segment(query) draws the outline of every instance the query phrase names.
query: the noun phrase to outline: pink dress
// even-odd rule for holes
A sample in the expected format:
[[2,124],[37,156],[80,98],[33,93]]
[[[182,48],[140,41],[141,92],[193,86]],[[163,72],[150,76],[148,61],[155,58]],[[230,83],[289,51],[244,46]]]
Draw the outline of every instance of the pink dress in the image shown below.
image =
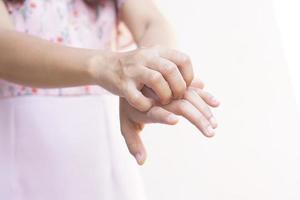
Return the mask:
[[[69,88],[45,89],[30,88],[0,80],[0,200],[145,200],[142,184],[135,161],[129,154],[123,139],[118,129],[119,123],[114,113],[117,113],[117,104],[111,105],[117,99],[98,86],[88,86]],[[112,0],[102,0],[98,8],[90,8],[81,0],[27,0],[22,4],[6,4],[9,12],[17,30],[57,43],[70,46],[84,48],[112,48],[115,36],[116,18],[116,11],[122,4],[121,0],[117,1],[117,7]]]

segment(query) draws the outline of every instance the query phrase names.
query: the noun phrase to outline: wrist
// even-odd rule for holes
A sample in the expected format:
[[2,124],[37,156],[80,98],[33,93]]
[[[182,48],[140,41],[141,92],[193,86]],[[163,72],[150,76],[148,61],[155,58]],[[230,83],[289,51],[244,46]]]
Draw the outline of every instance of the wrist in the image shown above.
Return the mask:
[[98,85],[102,87],[115,94],[117,94],[120,92],[117,90],[118,84],[117,69],[119,65],[118,62],[118,53],[109,51],[100,51],[99,50],[92,52],[91,55],[88,60],[88,65],[87,69],[89,76],[90,81],[92,85]]

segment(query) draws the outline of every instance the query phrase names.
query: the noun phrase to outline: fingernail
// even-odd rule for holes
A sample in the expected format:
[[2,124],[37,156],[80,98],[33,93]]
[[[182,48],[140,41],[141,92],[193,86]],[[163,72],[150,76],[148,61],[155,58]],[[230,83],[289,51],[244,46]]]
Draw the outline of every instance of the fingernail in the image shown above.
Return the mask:
[[208,126],[207,129],[208,136],[214,136],[215,134],[215,133],[212,127],[210,126]]
[[142,165],[144,161],[143,162],[143,157],[141,153],[137,153],[136,155],[135,153],[135,158],[138,164],[141,165]]
[[214,129],[215,128],[219,125],[218,124],[217,121],[215,117],[211,117],[209,121]]
[[213,99],[211,100],[217,103],[220,103],[218,102],[220,101],[213,96],[211,99]]
[[176,114],[171,114],[167,117],[167,121],[171,123],[174,123],[178,121],[179,120],[178,116],[174,115]]

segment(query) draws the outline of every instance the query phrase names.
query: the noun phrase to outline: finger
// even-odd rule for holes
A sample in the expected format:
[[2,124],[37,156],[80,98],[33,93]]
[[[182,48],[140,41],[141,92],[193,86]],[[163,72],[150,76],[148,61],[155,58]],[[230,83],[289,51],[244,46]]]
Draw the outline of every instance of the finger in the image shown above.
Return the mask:
[[[135,119],[139,119],[137,120],[141,123],[158,123],[171,125],[175,125],[179,120],[177,116],[170,112],[158,106],[153,106],[150,110],[145,113],[146,112],[141,112],[133,108],[131,109],[133,110],[128,110],[126,111],[131,113],[128,113],[134,115]],[[142,89],[142,93],[146,96],[152,98],[153,98],[153,93],[155,97],[155,95],[153,91],[149,88],[145,87]]]
[[147,66],[152,69],[157,71],[160,72],[167,81],[169,86],[170,87],[174,98],[178,99],[182,98],[186,89],[186,85],[185,81],[180,72],[177,66],[172,62],[166,59],[159,57],[152,59],[147,62]]
[[193,89],[208,105],[214,107],[218,107],[220,104],[219,100],[218,100],[211,94],[210,93],[198,88],[191,87],[191,89]]
[[147,113],[145,119],[145,123],[158,123],[172,125],[176,125],[179,120],[179,118],[174,114],[168,111],[163,108],[158,106],[153,106]]
[[190,86],[193,87],[201,89],[203,89],[205,85],[200,79],[196,79],[196,77],[192,82]]
[[161,56],[166,59],[167,59],[176,64],[183,77],[185,81],[187,86],[189,86],[191,83],[194,77],[193,69],[191,61],[189,57],[185,54],[175,50],[164,49],[160,49],[159,51],[160,55]]
[[164,105],[168,103],[169,103],[172,98],[172,92],[167,82],[164,78],[160,72],[146,68],[140,76],[140,80],[139,81],[143,83],[154,91],[158,97],[161,103]]
[[152,89],[146,86],[144,86],[141,91],[143,94],[144,95],[149,98],[150,98],[156,101],[159,101],[159,98],[158,97]]
[[145,97],[134,85],[129,85],[125,93],[125,97],[129,104],[138,110],[142,112],[148,111],[152,106],[153,104],[153,100],[150,98]]
[[162,107],[169,111],[182,116],[188,120],[198,128],[205,136],[210,137],[214,136],[214,131],[209,122],[200,111],[191,104],[191,103],[186,100],[176,100],[169,104]]
[[126,123],[122,123],[121,131],[127,145],[129,152],[134,156],[136,160],[139,165],[143,165],[145,161],[147,156],[145,148],[140,136],[141,135],[139,135],[142,128],[136,126],[136,125],[129,121],[124,122]]
[[190,89],[186,91],[184,98],[187,100],[203,114],[210,123],[213,128],[216,128],[217,126],[217,122],[211,111],[209,107],[206,103],[193,89]]

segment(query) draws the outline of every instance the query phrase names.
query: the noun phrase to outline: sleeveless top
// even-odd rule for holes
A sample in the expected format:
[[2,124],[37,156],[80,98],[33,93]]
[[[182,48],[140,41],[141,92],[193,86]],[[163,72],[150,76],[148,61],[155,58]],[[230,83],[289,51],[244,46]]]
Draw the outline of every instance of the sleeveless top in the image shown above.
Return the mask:
[[[125,0],[100,0],[99,6],[93,8],[89,6],[82,0],[25,0],[24,3],[6,3],[7,8],[13,22],[17,31],[22,32],[56,43],[72,47],[92,49],[111,49],[115,46],[117,18],[117,12]],[[32,88],[16,84],[0,79],[0,98],[24,96],[32,95],[49,96],[99,95],[107,93],[104,89],[98,86],[85,86],[64,88],[46,89]]]

